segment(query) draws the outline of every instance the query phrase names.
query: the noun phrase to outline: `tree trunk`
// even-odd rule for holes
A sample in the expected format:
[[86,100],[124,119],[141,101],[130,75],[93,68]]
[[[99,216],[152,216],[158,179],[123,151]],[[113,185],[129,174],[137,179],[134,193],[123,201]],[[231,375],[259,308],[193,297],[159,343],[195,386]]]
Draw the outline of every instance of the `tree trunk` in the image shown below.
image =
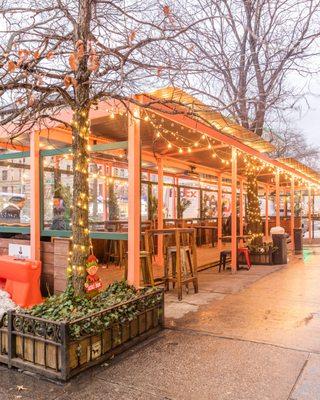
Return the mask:
[[73,202],[72,225],[72,249],[71,253],[72,283],[76,295],[82,295],[84,292],[84,284],[86,277],[86,263],[90,250],[89,227],[88,209],[89,207],[89,185],[88,181],[89,169],[89,156],[88,152],[90,125],[89,119],[90,103],[90,77],[91,73],[88,67],[90,31],[92,0],[79,0],[79,19],[74,34],[74,44],[76,52],[81,44],[84,48],[82,54],[77,53],[78,60],[78,64],[75,76],[76,81],[74,85],[76,105],[73,116],[72,127],[73,138],[72,142],[73,162]]
[[89,227],[88,211],[89,201],[88,166],[88,152],[87,148],[89,133],[88,109],[83,109],[75,112],[73,122],[73,142],[72,146],[73,152],[73,202],[72,225],[72,255],[71,259],[72,269],[72,282],[76,295],[83,294],[86,272],[85,268],[87,258],[90,252]]
[[260,210],[258,194],[258,186],[256,173],[258,172],[254,169],[254,165],[249,161],[246,166],[247,188],[247,208],[246,212],[247,222],[247,232],[251,237],[251,245],[261,245],[263,242],[263,238],[262,219],[260,214]]

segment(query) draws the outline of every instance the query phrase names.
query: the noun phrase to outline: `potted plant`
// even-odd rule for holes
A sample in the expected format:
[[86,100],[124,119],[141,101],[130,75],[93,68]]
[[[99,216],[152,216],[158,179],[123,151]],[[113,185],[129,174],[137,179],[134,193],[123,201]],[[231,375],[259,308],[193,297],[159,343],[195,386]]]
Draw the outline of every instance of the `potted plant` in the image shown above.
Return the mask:
[[[273,265],[272,257],[273,253],[278,249],[274,247],[272,242],[264,242],[261,244],[257,245],[253,244],[249,244],[248,246],[250,255],[251,263],[255,265]],[[239,255],[239,263],[245,263],[245,261],[243,255]]]
[[52,379],[65,381],[82,371],[94,365],[99,364],[159,331],[163,326],[163,289],[155,288],[136,289],[125,282],[116,282],[94,297],[76,296],[71,284],[64,293],[50,297],[43,303],[28,309],[8,311],[0,320],[0,362],[26,371],[35,372]]

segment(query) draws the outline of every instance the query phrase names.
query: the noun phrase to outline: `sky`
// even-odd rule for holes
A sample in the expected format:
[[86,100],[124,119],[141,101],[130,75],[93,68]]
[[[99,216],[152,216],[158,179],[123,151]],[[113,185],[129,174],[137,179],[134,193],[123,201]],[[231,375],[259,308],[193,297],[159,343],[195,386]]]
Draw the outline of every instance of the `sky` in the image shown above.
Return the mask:
[[[301,110],[291,114],[293,125],[302,131],[308,139],[310,143],[320,146],[320,76],[311,76],[313,77],[306,78],[304,83],[307,94],[306,99],[300,102]],[[302,78],[301,85],[303,80]]]

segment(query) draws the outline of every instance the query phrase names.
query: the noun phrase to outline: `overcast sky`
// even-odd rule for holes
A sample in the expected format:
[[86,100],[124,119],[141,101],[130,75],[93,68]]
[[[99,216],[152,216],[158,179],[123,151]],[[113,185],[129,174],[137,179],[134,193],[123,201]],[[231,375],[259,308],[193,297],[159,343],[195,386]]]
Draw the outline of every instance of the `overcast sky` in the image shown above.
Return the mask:
[[320,77],[312,76],[307,83],[307,89],[310,94],[309,94],[306,99],[308,103],[307,105],[305,101],[301,102],[301,112],[297,112],[292,114],[293,122],[293,126],[296,126],[303,131],[309,140],[311,142],[320,146]]

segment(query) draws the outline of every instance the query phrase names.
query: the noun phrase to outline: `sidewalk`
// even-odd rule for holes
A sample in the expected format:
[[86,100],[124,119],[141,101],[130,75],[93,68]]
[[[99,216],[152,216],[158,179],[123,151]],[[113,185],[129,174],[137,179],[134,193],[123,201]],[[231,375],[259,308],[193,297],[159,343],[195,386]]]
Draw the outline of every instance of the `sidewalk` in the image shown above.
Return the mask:
[[59,386],[19,372],[0,367],[0,399],[89,400],[93,399],[124,400],[190,400],[320,400],[320,246],[306,248],[303,256],[297,256],[285,267],[254,267],[249,271],[241,271],[234,275],[207,270],[200,274],[200,294],[183,294],[183,302],[178,302],[174,293],[166,296],[166,329],[156,337],[100,367],[96,367],[65,385]]

